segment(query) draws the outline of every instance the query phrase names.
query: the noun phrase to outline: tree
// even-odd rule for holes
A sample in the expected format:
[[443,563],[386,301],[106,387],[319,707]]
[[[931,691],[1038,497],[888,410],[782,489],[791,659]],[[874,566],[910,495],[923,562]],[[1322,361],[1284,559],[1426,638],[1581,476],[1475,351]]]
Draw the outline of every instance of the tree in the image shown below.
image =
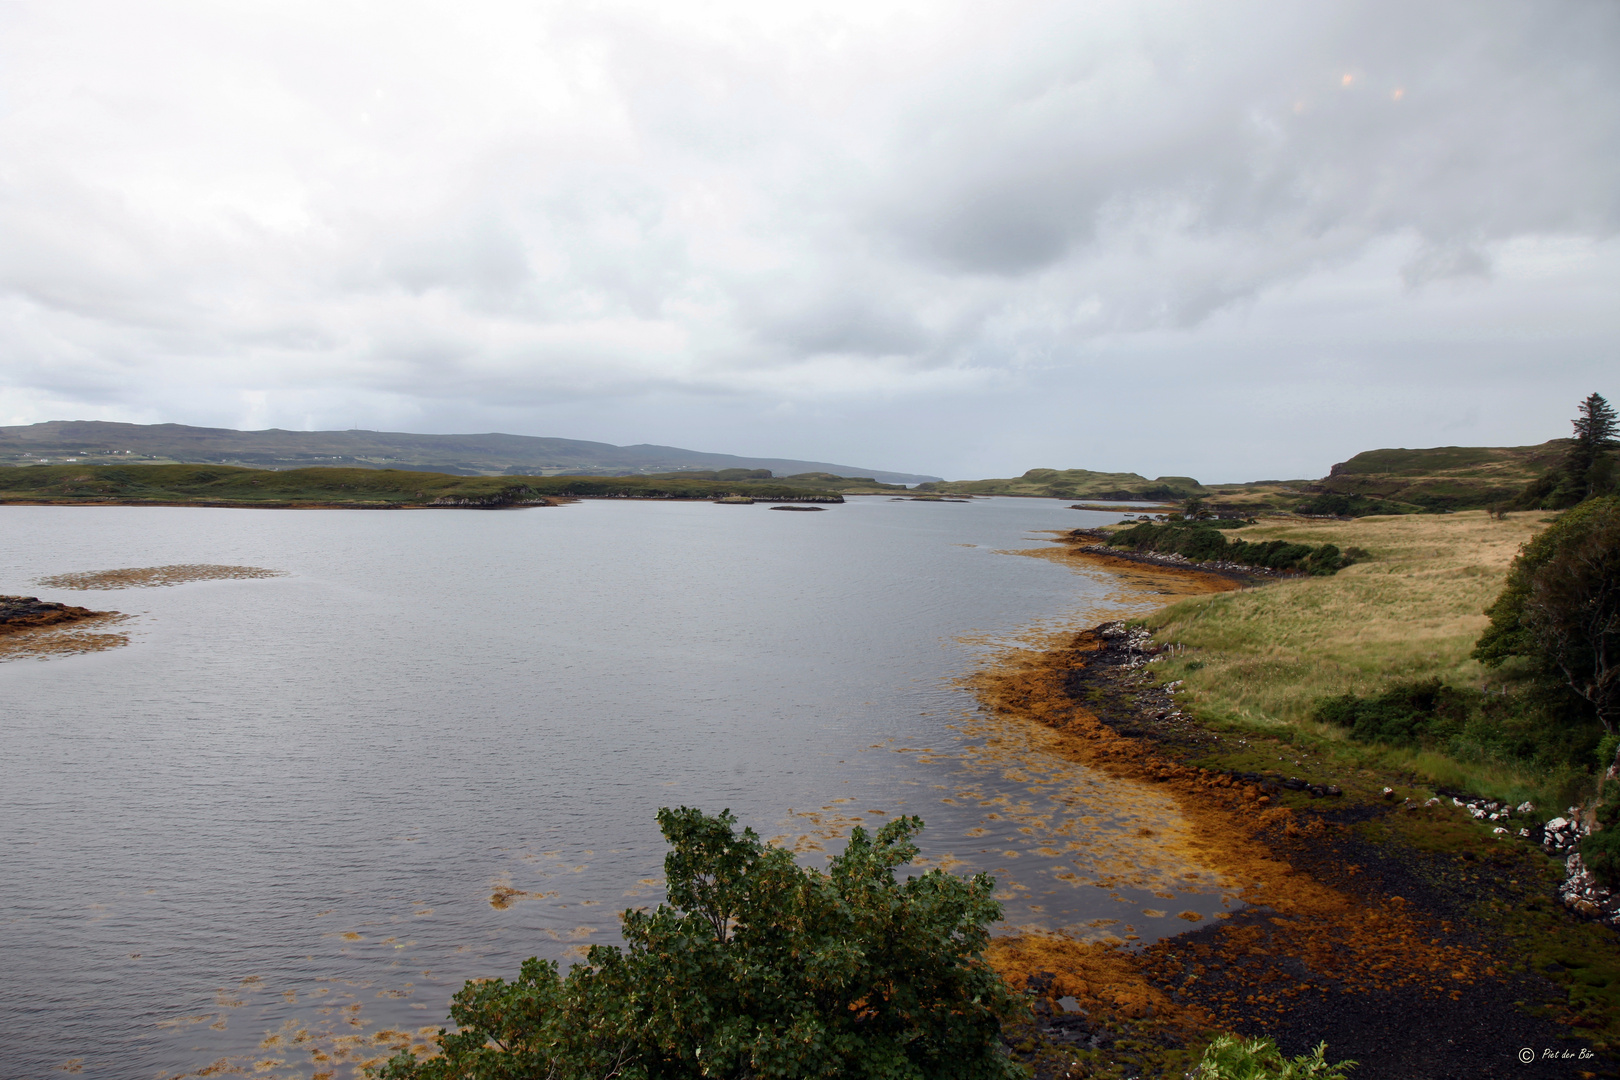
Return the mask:
[[1511,568],[1503,593],[1486,613],[1492,619],[1472,654],[1488,666],[1498,666],[1513,657],[1524,657],[1544,675],[1564,684],[1589,705],[1607,733],[1614,735],[1620,725],[1620,496],[1593,498],[1565,514],[1523,548]]
[[1614,464],[1610,453],[1616,445],[1617,419],[1616,412],[1601,395],[1594,392],[1578,406],[1578,416],[1572,423],[1574,437],[1566,455],[1550,501],[1554,507],[1570,506],[1608,490],[1613,486]]
[[652,912],[623,912],[624,948],[597,946],[563,978],[549,962],[527,960],[517,981],[474,981],[455,995],[451,1012],[459,1031],[441,1035],[442,1056],[424,1060],[400,1053],[379,1074],[385,1080],[514,1080],[518,1078],[659,1080],[704,1077],[844,1077],[1010,1080],[1024,1073],[997,1049],[1001,1021],[1019,1015],[1024,1005],[981,960],[990,924],[1001,917],[990,876],[965,879],[936,870],[898,882],[894,870],[915,858],[919,818],[905,817],[885,825],[873,838],[860,827],[825,873],[797,866],[789,852],[762,844],[751,829],[738,834],[729,810],[711,818],[694,809],[660,810],[659,825],[671,848],[665,860],[668,902]]

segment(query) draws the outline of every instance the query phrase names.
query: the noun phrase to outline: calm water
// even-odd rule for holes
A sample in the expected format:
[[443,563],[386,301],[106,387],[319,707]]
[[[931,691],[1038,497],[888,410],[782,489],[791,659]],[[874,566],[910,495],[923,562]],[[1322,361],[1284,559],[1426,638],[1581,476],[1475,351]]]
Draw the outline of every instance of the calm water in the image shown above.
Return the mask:
[[[1117,581],[1005,551],[1038,546],[1038,531],[1112,519],[1045,500],[984,500],[965,505],[858,499],[820,514],[698,504],[599,502],[507,513],[0,507],[0,590],[133,613],[131,645],[108,652],[0,665],[0,1077],[181,1075],[218,1061],[266,1076],[347,1075],[378,1046],[376,1031],[437,1027],[449,995],[468,976],[509,973],[529,954],[569,960],[584,944],[615,941],[618,910],[658,900],[663,848],[652,817],[664,804],[721,808],[818,861],[856,821],[872,827],[898,812],[923,815],[925,857],[956,869],[997,871],[1012,925],[1156,936],[1188,927],[1173,912],[1220,910],[1225,897],[1129,853],[1134,826],[1172,813],[1155,798],[1049,759],[974,715],[972,698],[953,686],[994,644],[1045,620],[1101,618]],[[286,571],[284,577],[86,593],[40,588],[40,575],[181,563],[245,564]],[[517,890],[504,909],[490,903],[499,889]]]

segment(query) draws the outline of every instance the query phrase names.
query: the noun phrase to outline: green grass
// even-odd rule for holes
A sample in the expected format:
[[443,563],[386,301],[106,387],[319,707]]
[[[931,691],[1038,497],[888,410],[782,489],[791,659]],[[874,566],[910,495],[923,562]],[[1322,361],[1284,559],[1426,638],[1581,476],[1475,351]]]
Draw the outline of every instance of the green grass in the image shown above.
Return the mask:
[[71,504],[97,502],[269,506],[326,505],[381,507],[451,505],[524,505],[550,496],[709,499],[738,493],[764,499],[839,499],[830,480],[816,473],[802,482],[754,479],[719,479],[718,474],[617,477],[584,477],[458,476],[441,473],[361,468],[318,468],[271,470],[205,465],[48,466],[0,467],[0,501]]
[[1342,728],[1311,719],[1317,701],[1340,694],[1375,695],[1395,683],[1435,678],[1457,687],[1500,688],[1504,678],[1468,656],[1486,623],[1483,611],[1496,597],[1519,546],[1543,526],[1541,513],[1517,514],[1498,522],[1482,512],[1254,525],[1242,531],[1245,538],[1363,547],[1370,557],[1331,576],[1288,580],[1235,592],[1192,598],[1166,608],[1145,620],[1159,639],[1186,647],[1158,666],[1164,679],[1185,679],[1188,703],[1201,719],[1221,727],[1264,733],[1333,756],[1349,767],[1389,769],[1423,779],[1427,783],[1511,800],[1561,806],[1587,778],[1576,769],[1548,769],[1491,760],[1456,760],[1435,751],[1353,743]]

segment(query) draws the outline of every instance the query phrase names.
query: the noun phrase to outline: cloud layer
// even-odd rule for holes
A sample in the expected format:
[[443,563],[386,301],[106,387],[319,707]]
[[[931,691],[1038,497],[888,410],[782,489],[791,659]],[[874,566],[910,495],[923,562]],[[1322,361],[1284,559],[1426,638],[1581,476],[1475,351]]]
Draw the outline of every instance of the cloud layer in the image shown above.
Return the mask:
[[1052,464],[1240,476],[1322,472],[1331,461],[1374,444],[1537,441],[1560,433],[1575,400],[1612,374],[1620,321],[1620,9],[1609,3],[884,3],[768,5],[737,3],[113,2],[0,3],[0,419],[92,417],[258,426],[500,430],[820,458],[972,476]]

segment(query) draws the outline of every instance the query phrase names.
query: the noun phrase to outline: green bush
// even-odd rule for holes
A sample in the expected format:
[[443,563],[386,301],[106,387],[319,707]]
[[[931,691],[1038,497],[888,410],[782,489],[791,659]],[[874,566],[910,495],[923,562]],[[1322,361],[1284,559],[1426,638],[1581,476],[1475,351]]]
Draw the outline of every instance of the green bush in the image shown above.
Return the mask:
[[1594,723],[1570,723],[1566,718],[1571,706],[1568,693],[1532,683],[1510,696],[1452,687],[1436,679],[1394,684],[1380,694],[1365,697],[1349,694],[1319,699],[1311,710],[1312,719],[1344,728],[1355,741],[1435,750],[1460,761],[1493,761],[1536,765],[1542,768],[1588,770],[1602,729]]
[[1577,848],[1584,864],[1603,884],[1612,889],[1620,888],[1620,828],[1611,823],[1603,828],[1588,835],[1581,840]]
[[470,981],[452,1000],[455,1034],[441,1032],[442,1056],[421,1060],[401,1052],[377,1074],[384,1080],[514,1080],[521,1078],[657,1080],[729,1076],[784,1078],[848,1076],[1012,1080],[1025,1073],[998,1051],[1000,1025],[1026,1007],[982,960],[990,925],[1002,916],[989,875],[961,878],[936,870],[898,882],[894,871],[914,859],[920,820],[909,816],[885,825],[873,839],[860,827],[825,873],[797,866],[789,852],[762,844],[751,829],[738,834],[729,810],[714,818],[685,807],[660,810],[658,821],[671,849],[665,860],[668,902],[650,913],[627,910],[622,917],[625,948],[597,946],[563,978],[554,964],[530,958],[516,981]]
[[1282,571],[1299,571],[1320,575],[1331,575],[1354,561],[1330,543],[1317,547],[1280,540],[1251,542],[1240,539],[1228,539],[1219,529],[1206,522],[1173,522],[1162,525],[1143,523],[1116,533],[1106,542],[1111,546],[1129,548],[1133,550],[1177,554],[1197,562],[1219,561]]
[[1378,515],[1392,515],[1413,513],[1415,506],[1361,495],[1349,495],[1337,493],[1324,493],[1295,506],[1295,511],[1302,514],[1344,517],[1356,517]]
[[1290,1059],[1283,1056],[1271,1039],[1263,1038],[1246,1041],[1237,1036],[1223,1033],[1208,1046],[1193,1075],[1196,1080],[1304,1080],[1308,1078],[1341,1078],[1358,1063],[1349,1060],[1330,1064],[1325,1060],[1326,1042],[1319,1044],[1312,1053]]

